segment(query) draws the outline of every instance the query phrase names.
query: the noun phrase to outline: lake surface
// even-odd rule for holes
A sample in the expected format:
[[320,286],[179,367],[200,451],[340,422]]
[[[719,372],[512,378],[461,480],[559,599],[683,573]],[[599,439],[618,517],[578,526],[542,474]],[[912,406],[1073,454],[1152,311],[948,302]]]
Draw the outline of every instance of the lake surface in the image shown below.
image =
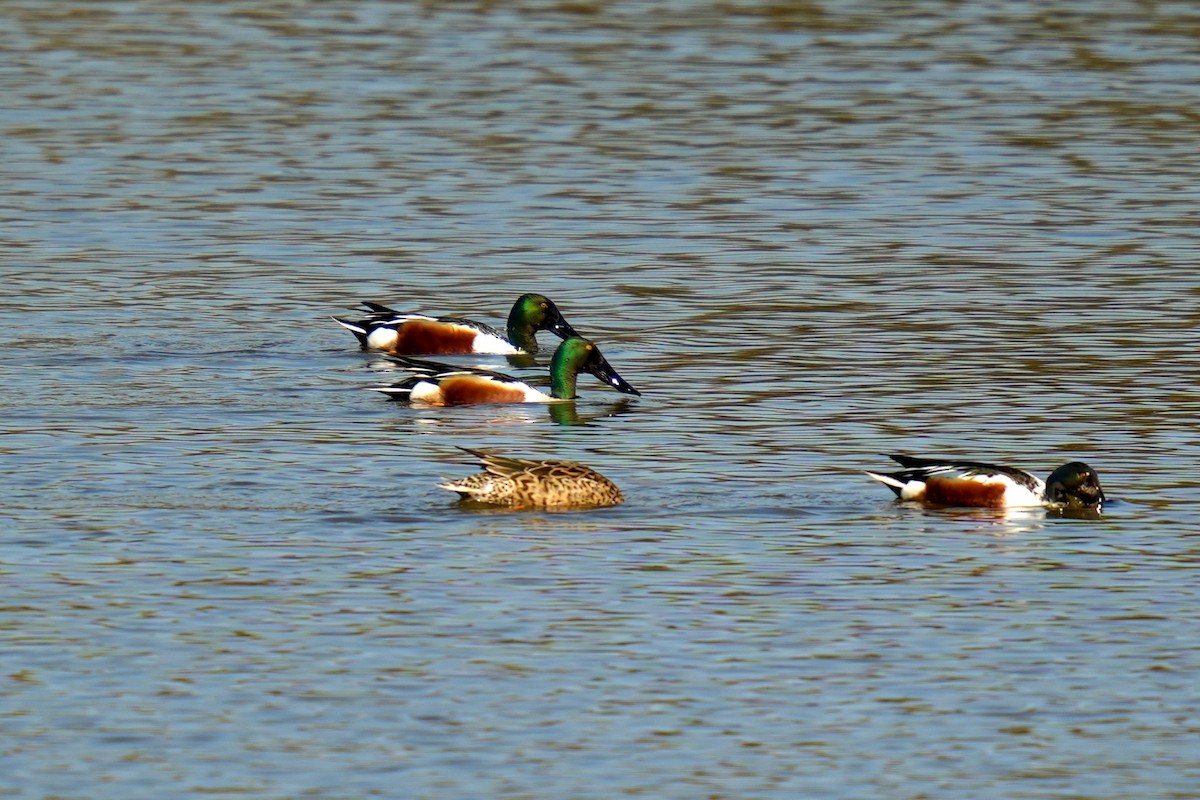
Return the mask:
[[[1200,16],[1190,4],[1077,2],[1061,4],[737,3],[44,2],[9,0],[0,10],[3,153],[0,441],[0,796],[23,798],[303,797],[506,798],[1194,798],[1200,795],[1200,392],[1200,159]],[[362,388],[394,376],[327,318],[364,300],[499,323],[524,291],[548,294],[644,397],[625,398],[584,377],[576,404],[412,410]],[[889,451],[1009,462],[1043,475],[1075,458],[1092,464],[1112,501],[1100,518],[902,507],[860,471],[886,468]],[[588,462],[623,486],[626,505],[588,513],[482,513],[461,508],[437,481],[475,471],[456,445]]]

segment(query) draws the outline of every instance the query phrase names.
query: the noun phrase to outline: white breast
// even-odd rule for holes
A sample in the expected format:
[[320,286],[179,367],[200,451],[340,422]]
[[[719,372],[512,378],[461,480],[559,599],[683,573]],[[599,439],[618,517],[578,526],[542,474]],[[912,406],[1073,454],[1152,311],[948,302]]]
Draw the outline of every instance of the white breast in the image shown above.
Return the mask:
[[474,352],[482,354],[512,355],[524,352],[503,339],[493,335],[477,331],[473,345]]
[[1038,479],[1038,489],[1035,493],[1028,488],[1017,483],[1007,476],[1002,475],[992,478],[997,479],[1006,484],[1005,494],[1004,498],[1006,506],[1014,507],[1027,506],[1041,506],[1044,502],[1044,483]]
[[557,399],[548,394],[530,386],[524,386],[525,398],[525,402],[556,402]]

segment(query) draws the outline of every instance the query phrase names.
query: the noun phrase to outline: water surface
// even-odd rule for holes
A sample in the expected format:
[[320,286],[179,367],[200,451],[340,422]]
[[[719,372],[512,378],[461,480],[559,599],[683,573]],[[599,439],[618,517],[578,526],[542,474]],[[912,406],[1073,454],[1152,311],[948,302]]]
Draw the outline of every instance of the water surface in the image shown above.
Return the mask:
[[[1193,798],[1200,781],[1197,674],[1197,300],[1197,19],[1188,5],[1078,2],[1060,6],[625,2],[416,5],[378,2],[14,3],[0,11],[4,205],[0,212],[3,528],[0,543],[0,793],[16,797],[244,797]],[[523,291],[544,291],[644,396],[631,401],[585,378],[574,406],[408,410],[362,388],[390,375],[328,318],[365,299],[499,323]],[[1074,458],[1093,464],[1114,501],[1099,519],[899,507],[860,470],[885,468],[888,451],[1012,462],[1043,475]],[[569,514],[466,512],[436,482],[475,468],[455,445],[584,460],[619,482],[629,500],[617,509]]]

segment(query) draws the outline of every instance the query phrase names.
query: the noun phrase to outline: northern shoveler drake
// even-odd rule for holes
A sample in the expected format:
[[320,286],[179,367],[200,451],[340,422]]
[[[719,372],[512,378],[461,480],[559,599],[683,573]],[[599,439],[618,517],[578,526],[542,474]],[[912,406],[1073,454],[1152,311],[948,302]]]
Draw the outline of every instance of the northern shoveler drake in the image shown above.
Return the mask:
[[466,448],[459,448],[478,458],[485,471],[459,480],[447,480],[438,487],[459,493],[461,499],[520,509],[543,509],[594,508],[621,504],[624,499],[621,490],[610,480],[591,468],[575,462],[559,460],[532,460],[492,454]]
[[1072,462],[1058,468],[1044,481],[1030,473],[1016,468],[970,461],[925,459],[901,455],[888,456],[905,468],[893,473],[865,473],[886,485],[902,500],[949,506],[1005,508],[1049,505],[1057,507],[1099,509],[1105,500],[1097,473],[1084,462]]
[[372,313],[357,322],[333,316],[333,320],[354,334],[364,349],[373,349],[403,355],[495,354],[499,355],[532,354],[539,352],[535,332],[546,329],[564,340],[579,335],[563,317],[555,304],[544,295],[528,293],[518,298],[508,316],[506,334],[480,322],[454,317],[433,317],[421,314],[398,312],[386,306],[370,302],[361,303]]
[[517,378],[501,373],[397,356],[393,360],[415,375],[399,383],[368,388],[396,399],[420,405],[443,406],[471,404],[549,402],[572,400],[576,398],[576,383],[579,372],[587,372],[620,392],[636,395],[642,394],[617,374],[594,343],[583,338],[573,337],[562,342],[553,355],[549,370],[551,388],[548,394]]

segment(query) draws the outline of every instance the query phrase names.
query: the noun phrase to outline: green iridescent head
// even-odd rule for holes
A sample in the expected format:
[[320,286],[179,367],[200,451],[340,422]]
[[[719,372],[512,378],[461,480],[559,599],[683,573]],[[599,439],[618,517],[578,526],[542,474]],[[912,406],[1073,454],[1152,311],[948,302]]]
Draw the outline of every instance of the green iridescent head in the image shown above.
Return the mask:
[[1051,502],[1064,504],[1067,508],[1098,508],[1106,499],[1100,484],[1097,473],[1089,466],[1082,462],[1073,462],[1057,468],[1048,478],[1046,484],[1046,499]]
[[565,340],[579,335],[563,317],[555,304],[548,298],[539,294],[527,293],[518,298],[511,309],[507,323],[507,336],[514,345],[529,353],[536,353],[538,349],[536,338],[536,331],[547,330]]
[[593,342],[579,337],[572,337],[563,341],[555,352],[550,365],[552,396],[561,399],[574,399],[576,395],[576,379],[579,373],[586,372],[593,375],[602,382],[623,393],[638,395],[642,394],[617,374]]

